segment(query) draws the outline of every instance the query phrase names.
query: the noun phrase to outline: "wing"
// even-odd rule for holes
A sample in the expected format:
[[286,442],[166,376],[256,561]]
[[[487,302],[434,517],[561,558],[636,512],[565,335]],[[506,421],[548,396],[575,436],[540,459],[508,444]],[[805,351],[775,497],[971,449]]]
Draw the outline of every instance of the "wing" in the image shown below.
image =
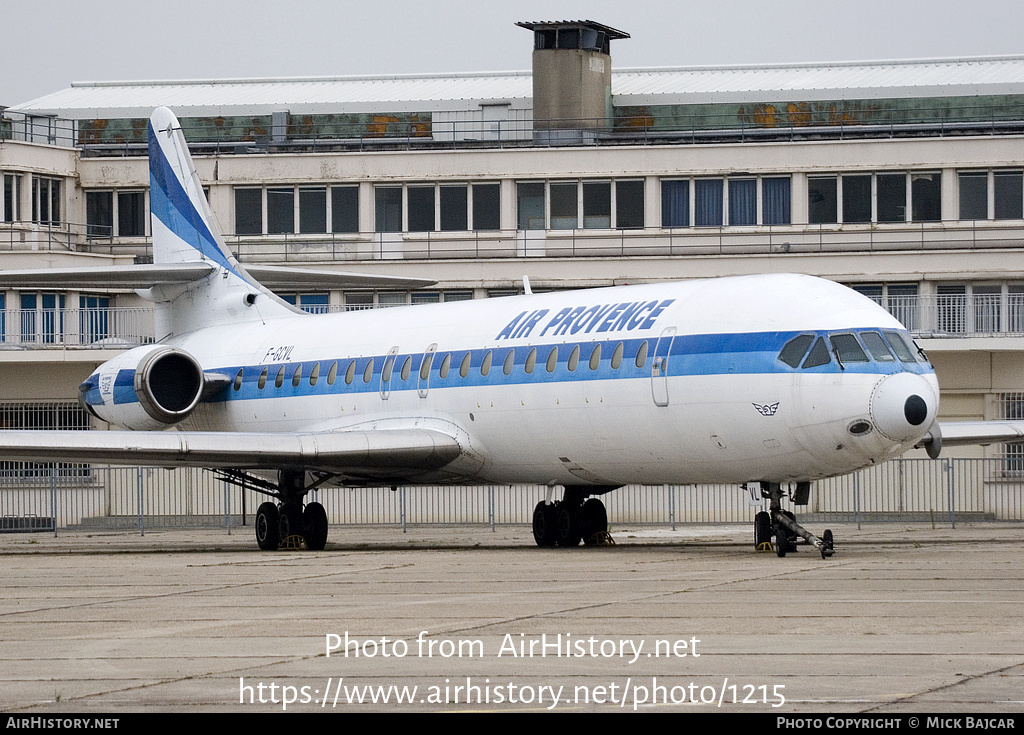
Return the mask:
[[300,469],[325,471],[352,477],[389,478],[406,478],[443,467],[461,454],[461,446],[455,438],[433,429],[403,429],[277,434],[269,433],[148,431],[0,431],[0,460],[82,462],[145,466],[222,468],[256,470]]
[[931,459],[938,458],[943,447],[954,446],[983,445],[1020,441],[1024,441],[1024,421],[976,421],[972,422],[936,422],[925,437],[914,446],[918,448],[924,448]]

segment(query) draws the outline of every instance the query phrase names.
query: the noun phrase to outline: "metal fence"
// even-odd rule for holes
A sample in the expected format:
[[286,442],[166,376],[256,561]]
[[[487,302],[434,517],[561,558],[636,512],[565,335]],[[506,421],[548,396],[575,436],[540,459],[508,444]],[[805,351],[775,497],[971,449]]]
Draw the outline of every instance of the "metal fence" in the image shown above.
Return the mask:
[[[8,531],[56,530],[76,527],[138,529],[176,527],[235,527],[251,523],[256,509],[266,497],[228,485],[209,472],[195,469],[105,468],[63,464],[43,471],[16,468],[0,471],[0,529]],[[844,476],[816,482],[809,506],[795,508],[803,519],[820,522],[872,523],[885,522],[927,522],[952,526],[959,522],[1024,520],[1024,473],[1012,459],[901,459]],[[534,506],[548,494],[545,486],[478,485],[454,487],[418,486],[397,488],[321,488],[309,497],[324,504],[331,524],[392,526],[457,525],[498,526],[530,523]],[[764,501],[755,501],[739,485],[630,486],[603,496],[612,526],[637,525],[672,527],[693,523],[748,523]]]

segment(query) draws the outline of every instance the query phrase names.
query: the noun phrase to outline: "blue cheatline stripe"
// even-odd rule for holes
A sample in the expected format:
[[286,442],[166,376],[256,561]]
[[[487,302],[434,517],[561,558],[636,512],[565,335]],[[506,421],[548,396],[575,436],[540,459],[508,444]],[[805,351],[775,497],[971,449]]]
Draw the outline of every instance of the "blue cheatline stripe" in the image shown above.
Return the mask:
[[[430,369],[429,390],[461,387],[583,382],[601,380],[650,379],[656,338],[558,343],[527,346],[435,352]],[[898,372],[931,373],[933,368],[923,363],[879,362],[846,363],[841,369],[834,358],[827,364],[807,369],[793,368],[776,359],[780,350],[792,337],[812,331],[703,335],[680,335],[674,338],[668,360],[669,377],[745,374],[812,373],[890,374]],[[381,374],[389,357],[382,355],[336,358],[297,362],[220,367],[211,371],[234,376],[242,370],[242,385],[236,392],[232,385],[209,402],[323,395],[375,393],[381,391]],[[385,389],[391,392],[414,391],[422,387],[418,377],[424,353],[399,353],[392,358],[391,375]],[[114,404],[136,402],[133,369],[124,369],[117,374],[114,389]],[[600,361],[596,370],[590,370],[589,361],[596,345],[601,345]],[[554,371],[548,373],[546,363],[552,347],[559,349]],[[624,344],[620,367],[610,366],[618,342]],[[636,356],[646,341],[649,353],[642,367],[636,367]],[[515,350],[512,372],[506,375],[503,368],[509,351]],[[439,371],[446,355],[451,354],[448,377],[440,378]],[[537,350],[533,372],[526,374],[525,365],[533,348]],[[470,358],[468,374],[462,378],[459,369],[467,352]],[[569,359],[577,345],[579,349],[575,370],[568,370]],[[491,355],[490,369],[486,377],[480,373],[488,351]],[[333,362],[338,363],[334,384],[328,384],[328,375]],[[312,371],[317,364],[320,368],[316,385],[309,384]],[[354,361],[353,383],[345,383],[346,372]],[[291,384],[296,368],[302,368],[298,387]],[[409,378],[401,380],[402,368],[409,359]],[[372,359],[373,365],[369,381],[363,380],[367,365]],[[263,390],[257,385],[264,368],[267,372]],[[274,386],[279,371],[284,370],[281,388]],[[878,331],[874,328],[844,332]],[[91,390],[86,399],[93,400]],[[830,332],[816,332],[823,336]]]
[[[622,340],[623,354],[619,368],[612,368],[611,362],[618,340],[579,342],[434,352],[430,368],[429,390],[463,387],[583,382],[601,380],[650,379],[656,338]],[[803,331],[718,335],[681,335],[674,338],[668,362],[669,377],[742,374],[815,373],[886,374],[901,372],[929,373],[933,370],[924,363],[879,362],[847,363],[842,370],[834,359],[828,364],[804,370],[790,367],[776,359],[781,347],[794,336],[812,332]],[[229,387],[210,402],[323,395],[378,393],[381,389],[381,374],[389,357],[382,355],[336,358],[289,363],[276,363],[216,368],[215,372],[236,376],[241,369],[243,378],[239,390]],[[385,389],[391,392],[412,391],[424,387],[419,378],[423,352],[395,354]],[[547,371],[546,362],[552,346],[558,349],[557,365],[551,373]],[[636,367],[636,356],[645,341],[648,346],[648,356],[642,367]],[[593,349],[602,346],[598,369],[591,370],[589,364]],[[533,348],[537,350],[533,372],[526,374],[525,365]],[[510,350],[514,350],[514,363],[510,373],[505,375],[504,364]],[[447,354],[451,356],[447,378],[440,378],[439,371]],[[471,356],[466,377],[460,376],[460,367],[467,352]],[[579,349],[575,370],[569,370],[568,361],[577,345]],[[488,351],[491,355],[490,369],[486,377],[480,373]],[[328,373],[334,362],[338,362],[334,384],[328,384]],[[310,377],[316,364],[320,367],[316,385],[310,385]],[[354,361],[352,384],[345,383],[346,373]],[[298,386],[293,386],[292,380],[297,367],[302,369]],[[369,382],[363,379],[368,364],[372,359],[373,365]],[[407,359],[409,363],[408,379],[402,380],[401,373]],[[284,369],[281,388],[275,386],[276,376]],[[258,383],[264,368],[267,372],[263,389]]]
[[149,163],[151,183],[150,200],[152,214],[172,232],[201,255],[241,277],[222,251],[209,227],[189,197],[165,156],[156,135],[151,121],[148,128],[149,138]]

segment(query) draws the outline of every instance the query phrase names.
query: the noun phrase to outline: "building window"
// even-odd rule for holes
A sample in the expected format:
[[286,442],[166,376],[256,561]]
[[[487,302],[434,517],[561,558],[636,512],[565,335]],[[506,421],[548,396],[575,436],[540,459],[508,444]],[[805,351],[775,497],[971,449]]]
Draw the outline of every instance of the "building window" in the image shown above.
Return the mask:
[[82,344],[92,344],[110,338],[109,311],[109,297],[103,296],[81,295],[79,299],[79,336]]
[[239,235],[259,235],[263,233],[263,190],[250,188],[242,189],[236,188],[234,192],[235,204],[235,233]]
[[32,176],[32,221],[40,224],[57,225],[61,223],[61,214],[60,193],[61,183],[60,179]]
[[281,298],[288,303],[299,308],[307,313],[318,314],[327,313],[329,310],[329,294],[323,293],[302,293],[296,294],[281,294]]
[[63,341],[64,327],[65,296],[61,294],[23,293],[20,296],[20,324],[21,342],[29,343],[55,344]]
[[[1024,393],[1013,392],[999,394],[1000,418],[1006,420],[1024,420]],[[1002,451],[1004,463],[1004,471],[1008,474],[1014,476],[1021,476],[1024,472],[1024,443],[1008,443],[1003,445]]]
[[87,191],[86,196],[86,217],[87,225],[86,232],[88,238],[109,238],[114,236],[113,221],[113,191]]
[[20,203],[21,175],[10,173],[5,173],[2,178],[3,192],[2,201],[0,201],[0,205],[2,205],[2,212],[0,212],[0,221],[10,223],[19,221],[21,217],[20,210]]
[[791,225],[791,179],[787,177],[767,177],[762,179],[762,205],[763,215],[762,219],[764,225]]
[[696,227],[709,226],[717,227],[723,225],[723,179],[696,179],[695,184],[695,194],[694,223]]
[[906,222],[906,174],[900,174],[880,174],[876,177],[877,185],[877,222],[884,223]]
[[852,284],[851,288],[871,299],[884,308],[909,331],[918,331],[920,322],[918,284]]
[[1024,172],[1018,171],[995,171],[994,176],[994,216],[995,220],[1012,219],[1024,219]]
[[644,227],[645,220],[644,213],[644,180],[624,180],[615,182],[616,212],[616,221],[615,226],[620,229],[640,229]]
[[571,229],[576,229],[578,225],[579,196],[578,194],[578,182],[559,182],[550,184],[550,228],[554,230]]
[[961,172],[958,176],[960,220],[984,220],[989,218],[988,203],[988,196],[989,174],[985,172]]
[[435,185],[415,185],[408,187],[407,195],[408,207],[408,232],[428,232],[436,230],[435,205]]
[[607,229],[611,227],[612,214],[611,201],[611,182],[598,182],[591,181],[582,183],[583,203],[583,227],[587,229]]
[[295,192],[293,187],[281,188],[270,188],[266,189],[267,205],[267,234],[290,234],[295,232]]
[[299,187],[299,233],[304,234],[325,234],[327,230],[327,187]]
[[838,220],[838,200],[837,177],[830,176],[828,177],[809,177],[808,182],[808,212],[810,224],[836,224]]
[[[89,415],[78,401],[55,401],[51,402],[0,402],[0,425],[5,429],[30,430],[89,430],[91,426]],[[11,480],[24,481],[30,479],[48,480],[55,471],[58,477],[81,477],[89,474],[91,468],[87,465],[64,463],[7,462],[0,462],[0,480]]]
[[546,228],[545,213],[545,184],[541,182],[518,182],[517,187],[517,224],[519,230],[542,230]]
[[662,228],[690,227],[689,209],[689,180],[662,180],[661,184],[662,196]]
[[375,187],[375,232],[402,232],[402,187]]
[[440,190],[440,230],[445,231],[465,231],[469,229],[468,210],[468,199],[469,191],[467,185],[441,185]]
[[967,285],[955,284],[942,284],[936,287],[936,326],[940,333],[958,334],[966,332]]
[[757,224],[757,188],[755,179],[736,179],[730,178],[728,187],[729,197],[729,224],[733,226],[752,225]]
[[495,183],[491,184],[473,184],[471,188],[473,204],[472,209],[472,230],[488,230],[492,231],[501,229],[500,214],[500,184]]
[[911,175],[911,194],[912,222],[941,221],[941,175],[937,173],[916,173]]
[[359,233],[359,228],[358,186],[333,186],[331,190],[331,232],[336,233]]
[[868,223],[872,221],[871,212],[871,175],[845,175],[841,177],[843,223]]

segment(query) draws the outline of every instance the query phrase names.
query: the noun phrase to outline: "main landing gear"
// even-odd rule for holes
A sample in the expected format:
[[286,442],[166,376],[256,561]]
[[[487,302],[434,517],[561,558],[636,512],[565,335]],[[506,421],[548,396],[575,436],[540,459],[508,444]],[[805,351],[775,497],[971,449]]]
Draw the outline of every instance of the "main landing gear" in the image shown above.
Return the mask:
[[321,550],[325,547],[328,533],[328,519],[323,505],[315,501],[303,504],[303,499],[308,492],[329,479],[326,475],[309,485],[305,484],[306,472],[297,470],[281,470],[277,485],[240,471],[223,471],[219,473],[225,480],[242,487],[252,489],[275,498],[276,502],[263,502],[257,509],[255,521],[256,542],[261,550],[273,551],[279,548],[302,548],[303,543],[308,550]]
[[546,500],[538,503],[533,513],[533,532],[536,543],[541,547],[576,547],[582,542],[589,546],[613,543],[608,532],[607,511],[602,501],[595,497],[586,498],[593,494],[602,494],[614,488],[586,486],[566,486],[562,501],[550,502]]
[[[796,537],[802,537],[808,544],[816,547],[824,560],[834,555],[833,535],[831,530],[825,530],[821,538],[812,534],[797,522],[794,514],[781,508],[781,499],[785,494],[780,483],[760,482],[761,497],[769,499],[770,503],[769,511],[762,511],[756,514],[754,522],[754,537],[755,549],[763,551],[772,549],[771,537],[775,535],[776,541],[774,549],[778,557],[783,557],[789,552],[796,552]],[[809,483],[800,482],[792,496],[795,505],[806,505],[809,493]]]

